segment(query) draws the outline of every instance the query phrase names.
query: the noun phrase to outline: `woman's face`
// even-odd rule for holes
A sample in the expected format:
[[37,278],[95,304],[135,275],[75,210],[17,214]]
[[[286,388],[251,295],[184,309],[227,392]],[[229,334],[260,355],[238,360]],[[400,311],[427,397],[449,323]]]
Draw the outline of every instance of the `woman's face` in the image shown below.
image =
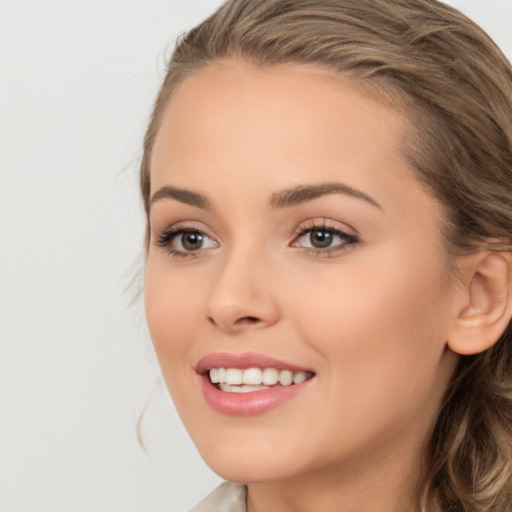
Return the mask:
[[259,69],[235,60],[216,63],[184,81],[172,97],[164,115],[151,162],[151,241],[147,261],[145,299],[148,325],[164,377],[181,418],[208,465],[228,480],[251,482],[286,479],[296,476],[340,469],[356,472],[365,467],[417,467],[422,445],[431,428],[457,358],[445,346],[454,313],[454,292],[444,263],[440,227],[440,207],[419,185],[399,151],[399,141],[407,134],[408,124],[394,110],[364,95],[341,79],[310,67],[295,65]]

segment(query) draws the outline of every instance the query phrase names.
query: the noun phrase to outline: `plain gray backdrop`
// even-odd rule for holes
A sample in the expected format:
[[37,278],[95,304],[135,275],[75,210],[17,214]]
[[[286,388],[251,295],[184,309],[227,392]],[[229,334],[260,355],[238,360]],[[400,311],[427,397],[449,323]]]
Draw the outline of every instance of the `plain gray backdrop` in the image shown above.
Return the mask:
[[[203,464],[181,425],[158,378],[158,370],[150,349],[140,304],[127,307],[136,288],[127,289],[142,242],[143,218],[137,191],[137,171],[143,134],[153,98],[164,72],[165,57],[175,38],[214,10],[221,0],[90,0],[82,2],[65,0],[0,0],[0,462],[0,511],[5,512],[180,512],[192,506],[221,480]],[[512,0],[454,0],[450,2],[481,24],[512,59]],[[136,442],[135,422],[150,398],[143,429],[148,451],[144,452]]]

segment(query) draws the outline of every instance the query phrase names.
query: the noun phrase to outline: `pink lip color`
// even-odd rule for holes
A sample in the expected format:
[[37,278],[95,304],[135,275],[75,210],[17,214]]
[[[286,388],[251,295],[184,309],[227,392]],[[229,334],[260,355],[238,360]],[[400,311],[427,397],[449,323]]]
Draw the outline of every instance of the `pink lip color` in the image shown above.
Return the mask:
[[309,379],[302,383],[288,386],[275,386],[268,389],[246,393],[230,393],[221,391],[211,384],[207,372],[211,368],[237,368],[244,369],[254,367],[263,368],[270,367],[282,370],[287,369],[294,372],[309,370],[277,360],[273,358],[254,353],[234,354],[221,353],[209,355],[200,360],[196,367],[196,371],[199,375],[202,392],[207,403],[214,409],[223,414],[245,416],[261,414],[270,410],[289,400],[306,388],[313,379]]
[[198,374],[202,374],[213,368],[235,368],[244,369],[257,367],[258,368],[275,368],[279,370],[289,370],[293,372],[297,372],[302,371],[307,372],[312,370],[292,364],[265,355],[251,352],[239,353],[241,354],[229,353],[212,353],[202,358],[196,365],[195,370]]

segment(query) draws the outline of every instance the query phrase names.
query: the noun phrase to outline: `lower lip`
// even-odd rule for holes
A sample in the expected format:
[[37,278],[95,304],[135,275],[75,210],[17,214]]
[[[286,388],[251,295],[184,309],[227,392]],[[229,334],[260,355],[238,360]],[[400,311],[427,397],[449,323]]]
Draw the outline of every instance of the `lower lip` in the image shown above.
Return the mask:
[[229,415],[247,416],[261,414],[271,410],[286,402],[294,397],[308,386],[308,383],[313,379],[309,379],[302,383],[288,386],[279,386],[257,391],[245,393],[235,393],[223,392],[212,385],[207,375],[200,376],[202,391],[207,403],[218,412]]

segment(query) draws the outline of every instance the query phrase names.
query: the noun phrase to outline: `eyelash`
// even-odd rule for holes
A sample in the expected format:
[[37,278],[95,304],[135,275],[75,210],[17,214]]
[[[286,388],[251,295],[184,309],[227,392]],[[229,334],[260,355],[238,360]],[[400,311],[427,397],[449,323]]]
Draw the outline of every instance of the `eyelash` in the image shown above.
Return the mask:
[[172,243],[178,236],[188,234],[196,234],[209,239],[212,240],[204,231],[194,227],[177,227],[164,231],[156,240],[156,245],[165,248],[172,257],[183,258],[189,258],[197,256],[205,249],[199,249],[195,251],[185,251],[177,250],[172,247]]
[[[295,238],[290,246],[299,248],[306,253],[319,257],[333,257],[342,252],[348,249],[360,241],[358,237],[328,225],[324,220],[320,223],[312,220],[308,225],[300,228],[296,231]],[[172,257],[183,258],[191,258],[199,255],[207,248],[201,248],[194,251],[186,251],[178,250],[172,247],[172,242],[181,235],[190,234],[196,234],[211,240],[218,245],[210,236],[200,229],[193,227],[177,227],[166,230],[155,241],[156,245],[165,248]],[[338,237],[344,242],[333,247],[320,248],[306,247],[302,247],[298,244],[298,240],[315,231],[328,233],[333,237]]]
[[346,251],[359,242],[359,238],[339,229],[328,225],[325,220],[320,223],[312,220],[309,224],[298,229],[295,240],[292,242],[292,246],[299,247],[296,242],[303,237],[316,231],[328,233],[334,237],[338,237],[344,242],[332,247],[323,248],[301,247],[302,250],[307,253],[319,257],[333,257],[342,252]]

